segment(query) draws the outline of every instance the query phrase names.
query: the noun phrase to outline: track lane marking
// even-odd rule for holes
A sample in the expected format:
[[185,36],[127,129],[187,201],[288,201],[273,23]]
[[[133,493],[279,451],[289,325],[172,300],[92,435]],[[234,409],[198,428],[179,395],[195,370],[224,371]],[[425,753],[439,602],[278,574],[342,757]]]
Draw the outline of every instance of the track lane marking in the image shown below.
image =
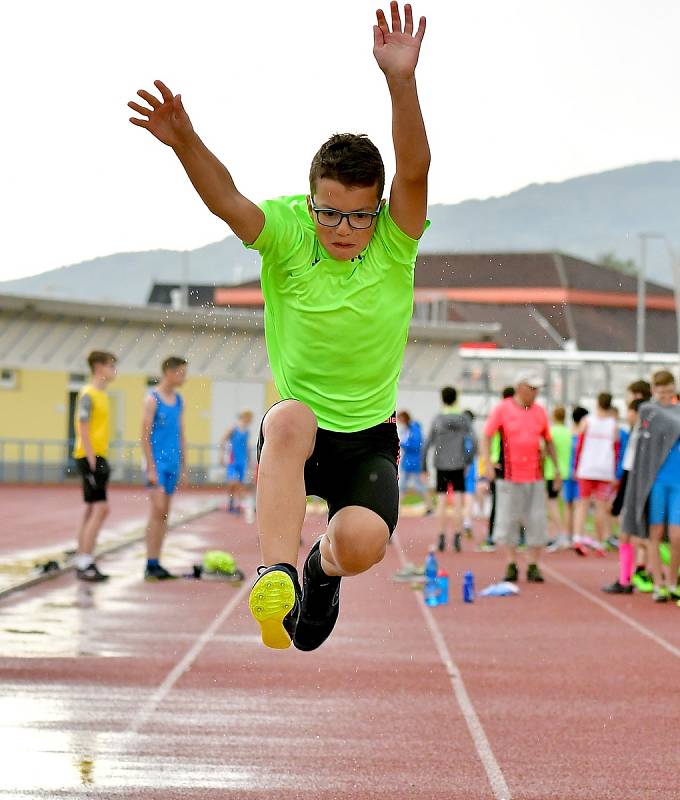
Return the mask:
[[154,712],[156,708],[164,699],[184,673],[188,670],[217,630],[239,604],[250,587],[254,576],[245,577],[237,593],[206,628],[179,662],[171,670],[163,681],[139,710],[125,731],[128,736],[137,732]]
[[676,657],[680,659],[680,648],[676,647],[651,630],[623,612],[611,605],[592,593],[588,590],[583,588],[551,567],[546,566],[544,563],[540,566],[547,574],[608,612],[623,622],[635,629],[639,633],[647,637]]
[[[436,620],[429,607],[425,605],[422,595],[414,593],[416,599],[432,637],[437,651],[451,683],[455,697],[465,721],[496,800],[511,800],[510,790],[492,750],[491,746],[466,689],[461,673],[450,652]],[[407,563],[400,542],[393,538],[393,543],[403,568]]]

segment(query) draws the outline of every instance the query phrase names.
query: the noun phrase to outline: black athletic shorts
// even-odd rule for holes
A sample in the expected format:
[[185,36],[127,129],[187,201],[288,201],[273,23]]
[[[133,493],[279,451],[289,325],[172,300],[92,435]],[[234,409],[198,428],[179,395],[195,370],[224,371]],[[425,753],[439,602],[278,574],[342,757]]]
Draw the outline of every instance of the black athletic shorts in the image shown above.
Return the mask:
[[[399,507],[397,467],[400,448],[395,416],[384,422],[365,430],[349,433],[334,432],[319,428],[316,434],[315,446],[312,454],[305,464],[304,473],[306,494],[320,497],[326,500],[329,508],[328,521],[343,507],[355,505],[370,509],[380,516],[388,526],[391,536],[397,524]],[[259,462],[264,441],[263,418],[257,445],[257,458]]]
[[82,478],[84,499],[85,503],[93,503],[107,501],[107,486],[110,475],[110,468],[106,459],[100,456],[96,456],[96,464],[94,474],[90,468],[87,458],[80,458],[75,461]]
[[465,469],[443,470],[436,469],[436,489],[437,493],[447,493],[450,484],[455,492],[465,493]]
[[554,488],[554,480],[549,478],[546,482],[546,487],[547,495],[549,499],[557,499],[560,493],[559,490]]

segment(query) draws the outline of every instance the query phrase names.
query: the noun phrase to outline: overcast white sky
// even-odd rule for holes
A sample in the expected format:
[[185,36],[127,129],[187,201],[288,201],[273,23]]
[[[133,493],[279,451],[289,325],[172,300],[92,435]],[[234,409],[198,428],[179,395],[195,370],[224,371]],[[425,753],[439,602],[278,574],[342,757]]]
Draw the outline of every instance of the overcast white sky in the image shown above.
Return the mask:
[[[255,200],[286,193],[305,192],[309,161],[320,144],[334,131],[367,132],[379,146],[391,170],[390,112],[385,83],[371,55],[374,0],[221,1],[123,0],[107,4],[77,0],[2,3],[0,14],[0,73],[3,77],[0,161],[0,279],[19,277],[110,253],[159,248],[192,248],[223,238],[229,231],[201,205],[170,150],[130,123],[126,102],[158,77],[179,92],[199,134],[231,170],[241,190]],[[429,19],[417,76],[433,154],[430,201],[445,202],[504,194],[532,182],[547,182],[634,163],[680,158],[680,1],[664,0],[416,0],[413,10]]]

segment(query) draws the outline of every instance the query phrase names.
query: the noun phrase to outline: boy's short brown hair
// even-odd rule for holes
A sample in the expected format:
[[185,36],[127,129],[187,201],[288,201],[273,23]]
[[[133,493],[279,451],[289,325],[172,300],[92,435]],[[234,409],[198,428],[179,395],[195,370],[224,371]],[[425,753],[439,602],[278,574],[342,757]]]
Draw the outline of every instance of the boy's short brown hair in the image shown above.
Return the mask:
[[651,387],[649,382],[643,379],[639,379],[631,383],[627,388],[630,393],[640,395],[643,399],[647,400],[651,399]]
[[383,161],[378,149],[365,134],[342,133],[333,135],[321,147],[312,160],[309,177],[310,189],[312,196],[316,190],[317,180],[324,178],[333,179],[348,187],[368,187],[376,185],[378,202],[382,197],[385,181],[385,173]]
[[600,409],[605,411],[612,409],[612,397],[611,393],[605,392],[601,392],[597,397],[597,403]]
[[163,361],[161,367],[163,373],[170,370],[174,370],[179,368],[188,364],[187,360],[183,358],[175,356],[170,356]]
[[91,351],[87,358],[87,362],[91,372],[94,372],[95,366],[99,364],[105,365],[117,363],[117,357],[111,353],[106,351]]
[[566,409],[562,406],[556,406],[553,410],[553,418],[557,423],[562,424],[565,422],[566,416]]
[[652,374],[652,387],[661,386],[666,386],[670,385],[675,384],[675,377],[670,371],[666,370],[660,370]]

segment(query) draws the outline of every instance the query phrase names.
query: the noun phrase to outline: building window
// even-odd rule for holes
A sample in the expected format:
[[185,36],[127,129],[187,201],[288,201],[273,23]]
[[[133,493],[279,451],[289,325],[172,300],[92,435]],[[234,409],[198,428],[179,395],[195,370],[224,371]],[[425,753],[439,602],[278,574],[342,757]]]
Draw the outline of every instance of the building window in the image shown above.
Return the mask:
[[9,390],[16,389],[18,385],[18,373],[16,370],[3,368],[0,371],[0,389],[5,389]]

